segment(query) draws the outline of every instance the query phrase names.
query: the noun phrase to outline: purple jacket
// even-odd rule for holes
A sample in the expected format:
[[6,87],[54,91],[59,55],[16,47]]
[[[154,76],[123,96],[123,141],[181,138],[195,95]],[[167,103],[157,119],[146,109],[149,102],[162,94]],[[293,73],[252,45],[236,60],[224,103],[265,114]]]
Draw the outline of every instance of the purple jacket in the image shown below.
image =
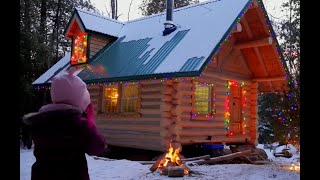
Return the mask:
[[31,127],[31,131],[34,144],[34,155],[36,158],[36,162],[32,165],[31,180],[62,180],[66,179],[79,180],[89,180],[88,168],[85,153],[92,155],[100,155],[104,152],[105,144],[104,138],[98,133],[95,125],[90,124],[85,113],[80,109],[76,107],[64,104],[49,104],[41,108],[38,113],[30,113],[24,117],[24,122]]

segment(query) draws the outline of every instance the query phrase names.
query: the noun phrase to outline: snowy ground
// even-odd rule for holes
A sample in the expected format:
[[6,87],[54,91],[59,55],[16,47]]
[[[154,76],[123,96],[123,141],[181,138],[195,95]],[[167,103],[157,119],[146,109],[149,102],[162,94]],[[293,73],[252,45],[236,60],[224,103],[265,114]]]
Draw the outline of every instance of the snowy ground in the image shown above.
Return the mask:
[[[300,180],[300,173],[295,171],[290,171],[288,166],[299,161],[299,155],[294,146],[289,146],[293,157],[291,158],[274,157],[273,152],[268,149],[265,150],[272,163],[268,165],[236,164],[212,165],[191,166],[192,169],[202,173],[202,175],[196,175],[186,176],[182,178],[174,178],[177,179],[187,179],[207,180],[212,179],[219,180],[232,179],[236,178],[238,180],[266,180],[270,179],[277,180]],[[95,160],[93,157],[87,156],[89,173],[91,180],[106,180],[110,179],[125,180],[158,180],[173,179],[159,174],[159,172],[150,173],[149,169],[152,165],[143,165],[137,162],[125,160],[112,160],[108,161],[102,160]],[[20,148],[20,180],[31,180],[31,165],[35,162],[35,158],[33,155],[33,149],[29,150]],[[277,153],[285,147],[281,146],[276,149]],[[263,148],[263,145],[258,145],[259,148]]]

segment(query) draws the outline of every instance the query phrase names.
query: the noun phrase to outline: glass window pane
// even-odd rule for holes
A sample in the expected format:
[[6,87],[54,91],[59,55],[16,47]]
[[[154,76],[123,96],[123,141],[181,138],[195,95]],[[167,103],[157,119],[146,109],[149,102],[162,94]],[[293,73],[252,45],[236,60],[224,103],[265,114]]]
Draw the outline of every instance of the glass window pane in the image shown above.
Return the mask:
[[125,85],[123,86],[122,103],[121,101],[122,111],[125,112],[136,112],[138,108],[138,85],[134,84],[130,85]]
[[105,87],[104,92],[104,105],[103,103],[104,108],[104,112],[117,112],[118,98],[118,87],[114,86],[110,87]]
[[195,98],[194,107],[195,113],[203,114],[207,114],[211,112],[209,112],[210,104],[210,87],[206,85],[202,85],[196,84],[195,87],[195,92],[194,90]]

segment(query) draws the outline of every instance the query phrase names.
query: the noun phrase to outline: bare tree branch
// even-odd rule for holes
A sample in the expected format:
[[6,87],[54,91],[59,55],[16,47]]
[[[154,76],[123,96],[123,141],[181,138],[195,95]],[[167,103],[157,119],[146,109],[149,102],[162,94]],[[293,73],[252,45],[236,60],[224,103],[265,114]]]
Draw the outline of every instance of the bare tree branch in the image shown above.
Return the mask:
[[108,17],[111,17],[110,12],[108,10],[107,6],[104,4],[105,9],[107,13]]
[[131,7],[133,0],[131,0],[130,5],[129,3],[128,16],[128,20],[129,22],[129,18]]

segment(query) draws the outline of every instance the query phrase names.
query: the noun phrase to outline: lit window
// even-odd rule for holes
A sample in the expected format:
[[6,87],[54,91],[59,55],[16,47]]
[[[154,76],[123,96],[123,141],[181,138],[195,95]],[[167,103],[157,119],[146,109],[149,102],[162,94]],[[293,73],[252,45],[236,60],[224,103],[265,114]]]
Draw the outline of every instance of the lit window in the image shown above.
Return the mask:
[[137,112],[139,109],[138,102],[138,85],[136,84],[129,84],[131,85],[113,86],[108,86],[104,87],[103,106],[103,112]]
[[117,112],[118,102],[118,87],[116,86],[109,86],[104,88],[104,93],[103,112]]
[[121,111],[124,112],[136,112],[138,108],[138,85],[134,84],[130,85],[126,85],[122,86],[122,90],[121,107]]
[[212,102],[213,103],[212,99],[213,95],[212,94],[213,90],[212,86],[211,86],[204,84],[195,84],[194,95],[194,100],[193,105],[194,113],[201,115],[209,115],[213,114],[214,111]]
[[88,37],[87,33],[77,33],[74,37],[71,61],[72,66],[73,65],[85,63],[87,62],[87,37]]

